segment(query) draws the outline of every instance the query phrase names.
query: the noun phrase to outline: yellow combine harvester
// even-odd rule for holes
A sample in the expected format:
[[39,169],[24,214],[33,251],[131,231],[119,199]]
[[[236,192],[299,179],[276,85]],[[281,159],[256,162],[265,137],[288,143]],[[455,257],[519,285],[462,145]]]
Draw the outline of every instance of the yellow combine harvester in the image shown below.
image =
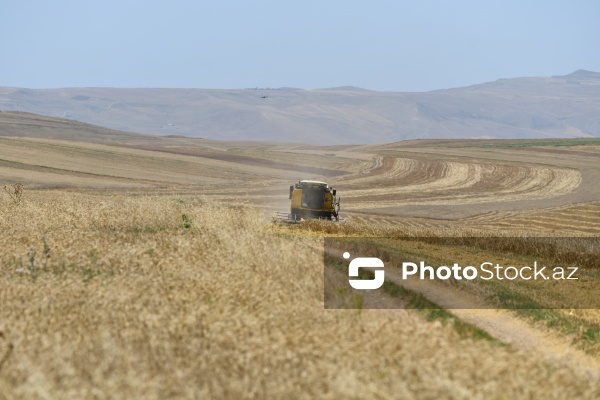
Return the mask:
[[275,218],[283,221],[296,222],[307,219],[322,219],[339,221],[340,198],[335,196],[337,191],[324,182],[311,180],[302,180],[290,186],[289,193],[289,198],[291,201],[290,213],[276,213]]

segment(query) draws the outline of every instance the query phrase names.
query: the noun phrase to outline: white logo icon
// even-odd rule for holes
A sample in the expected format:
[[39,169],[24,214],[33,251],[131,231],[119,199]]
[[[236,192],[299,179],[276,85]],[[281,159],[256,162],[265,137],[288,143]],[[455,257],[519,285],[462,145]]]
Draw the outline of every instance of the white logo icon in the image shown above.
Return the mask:
[[[384,268],[384,264],[382,260],[378,258],[371,258],[373,257],[363,258],[358,257],[352,260],[349,265],[349,277],[359,277],[359,268]],[[368,280],[364,280],[350,279],[349,282],[352,287],[356,289],[378,289],[384,284],[384,271],[380,269],[374,271],[374,279]],[[346,259],[350,258],[350,254],[346,252],[342,255]]]

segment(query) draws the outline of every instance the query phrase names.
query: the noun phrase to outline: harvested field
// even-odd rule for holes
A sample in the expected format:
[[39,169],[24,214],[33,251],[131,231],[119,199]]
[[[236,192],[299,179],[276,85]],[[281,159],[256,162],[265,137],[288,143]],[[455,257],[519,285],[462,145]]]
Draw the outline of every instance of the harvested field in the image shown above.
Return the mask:
[[505,229],[528,230],[536,232],[547,232],[560,233],[565,235],[580,234],[600,235],[600,202],[591,202],[579,204],[562,206],[548,209],[532,211],[520,211],[500,213],[493,213],[485,214],[470,218],[464,220],[465,226],[473,226],[484,227],[490,229]]
[[[475,162],[467,163],[396,158],[392,159],[383,159],[381,167],[372,170],[365,176],[359,176],[355,179],[345,179],[341,185],[347,192],[346,198],[350,199],[350,209],[372,208],[388,208],[396,205],[411,204],[463,204],[484,203],[494,201],[540,200],[573,192],[581,182],[581,175],[577,170],[571,169],[536,166],[516,166]],[[376,186],[371,189],[358,189],[365,186]]]

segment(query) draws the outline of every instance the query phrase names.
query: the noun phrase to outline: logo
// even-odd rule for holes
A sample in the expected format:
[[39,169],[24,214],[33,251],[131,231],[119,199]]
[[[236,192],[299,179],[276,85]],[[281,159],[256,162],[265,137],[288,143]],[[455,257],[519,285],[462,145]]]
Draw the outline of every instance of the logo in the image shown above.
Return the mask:
[[[352,260],[349,265],[349,277],[359,277],[359,268],[384,268],[384,264],[382,260],[378,258],[368,257],[360,257]],[[380,269],[373,270],[374,278],[369,280],[359,279],[350,279],[349,282],[352,287],[356,289],[367,290],[378,289],[384,284],[384,271]],[[350,259],[350,254],[346,252],[342,255],[346,259]]]

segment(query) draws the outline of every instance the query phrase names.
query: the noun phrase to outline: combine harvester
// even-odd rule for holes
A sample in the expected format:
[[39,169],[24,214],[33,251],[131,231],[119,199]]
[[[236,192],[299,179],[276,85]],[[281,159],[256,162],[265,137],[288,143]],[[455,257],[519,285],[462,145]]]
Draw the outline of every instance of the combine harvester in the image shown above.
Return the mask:
[[343,222],[339,217],[340,203],[340,197],[336,197],[336,190],[329,186],[325,182],[310,180],[302,180],[290,186],[289,197],[291,204],[290,213],[276,212],[273,219],[283,222],[296,223],[309,219],[319,219]]

